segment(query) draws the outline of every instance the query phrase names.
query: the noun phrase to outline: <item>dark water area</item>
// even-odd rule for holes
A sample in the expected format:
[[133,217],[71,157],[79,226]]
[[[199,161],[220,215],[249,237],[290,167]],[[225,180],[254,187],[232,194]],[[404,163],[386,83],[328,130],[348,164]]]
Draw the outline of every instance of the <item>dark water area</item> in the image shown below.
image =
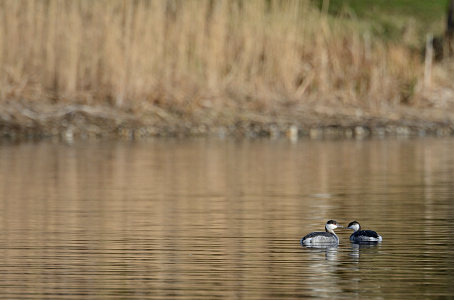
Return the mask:
[[[236,299],[367,298],[421,299],[454,297],[454,246],[452,222],[454,215],[454,138],[422,138],[418,139],[346,140],[301,140],[295,143],[284,140],[250,140],[164,139],[138,143],[102,142],[0,144],[0,299]],[[357,219],[365,229],[373,229],[383,236],[383,242],[377,245],[356,245],[349,242],[351,231],[339,229],[340,246],[327,249],[302,248],[299,239],[310,231],[322,231],[327,219],[334,219],[343,225]]]

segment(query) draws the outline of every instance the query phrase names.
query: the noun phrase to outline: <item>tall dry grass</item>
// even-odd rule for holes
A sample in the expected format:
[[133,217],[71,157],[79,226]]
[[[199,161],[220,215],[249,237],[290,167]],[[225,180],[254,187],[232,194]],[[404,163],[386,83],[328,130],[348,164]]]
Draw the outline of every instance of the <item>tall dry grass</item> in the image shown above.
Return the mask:
[[305,1],[254,0],[250,1],[232,0],[170,0],[166,1],[86,0],[1,0],[0,5],[0,98],[4,100],[21,98],[37,100],[72,101],[90,103],[108,102],[120,106],[133,106],[139,103],[153,103],[164,106],[192,108],[200,106],[220,108],[230,106],[260,110],[314,101],[345,103],[375,107],[411,100],[421,77],[421,64],[417,57],[399,45],[385,45],[375,40],[352,24],[330,18],[316,10]]

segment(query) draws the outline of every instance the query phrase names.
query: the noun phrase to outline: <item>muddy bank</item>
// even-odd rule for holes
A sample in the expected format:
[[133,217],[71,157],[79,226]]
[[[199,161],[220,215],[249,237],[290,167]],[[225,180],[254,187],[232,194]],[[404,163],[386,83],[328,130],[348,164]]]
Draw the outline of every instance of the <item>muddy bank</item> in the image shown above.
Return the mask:
[[114,138],[127,139],[144,139],[152,137],[183,137],[190,136],[245,137],[249,138],[262,137],[287,137],[336,138],[340,137],[353,138],[372,136],[423,136],[427,135],[438,136],[447,136],[454,135],[454,110],[441,108],[419,108],[400,106],[373,112],[359,108],[324,106],[299,106],[271,111],[251,111],[239,109],[229,109],[217,110],[200,108],[189,112],[185,112],[153,106],[126,109],[109,106],[95,106],[71,104],[59,104],[11,101],[0,104],[0,138],[4,140],[15,140],[53,138],[66,140]]

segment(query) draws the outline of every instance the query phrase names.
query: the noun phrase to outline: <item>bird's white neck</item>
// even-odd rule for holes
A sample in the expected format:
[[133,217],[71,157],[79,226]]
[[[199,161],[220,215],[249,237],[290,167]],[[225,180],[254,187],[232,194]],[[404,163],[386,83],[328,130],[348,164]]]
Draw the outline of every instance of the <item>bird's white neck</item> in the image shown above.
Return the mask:
[[355,233],[357,231],[360,230],[360,225],[358,224],[354,224],[349,227],[349,228],[353,230],[354,230]]
[[326,232],[328,232],[334,234],[335,234],[334,229],[338,227],[337,226],[333,224],[326,224],[325,227]]

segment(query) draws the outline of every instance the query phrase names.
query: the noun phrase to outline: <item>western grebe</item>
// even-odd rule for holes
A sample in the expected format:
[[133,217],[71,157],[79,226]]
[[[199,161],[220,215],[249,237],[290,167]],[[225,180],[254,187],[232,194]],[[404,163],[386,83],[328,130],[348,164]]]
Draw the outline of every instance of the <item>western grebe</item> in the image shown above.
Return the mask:
[[361,227],[358,221],[353,221],[348,224],[347,228],[350,229],[354,230],[354,232],[350,237],[350,241],[355,242],[379,242],[383,241],[381,236],[377,234],[377,232],[370,230],[361,230]]
[[308,234],[301,239],[300,243],[305,246],[318,245],[327,245],[327,244],[331,245],[335,244],[336,246],[339,242],[339,239],[335,233],[334,230],[335,229],[343,226],[338,225],[336,221],[334,220],[330,220],[326,223],[325,228],[325,232],[313,232]]

